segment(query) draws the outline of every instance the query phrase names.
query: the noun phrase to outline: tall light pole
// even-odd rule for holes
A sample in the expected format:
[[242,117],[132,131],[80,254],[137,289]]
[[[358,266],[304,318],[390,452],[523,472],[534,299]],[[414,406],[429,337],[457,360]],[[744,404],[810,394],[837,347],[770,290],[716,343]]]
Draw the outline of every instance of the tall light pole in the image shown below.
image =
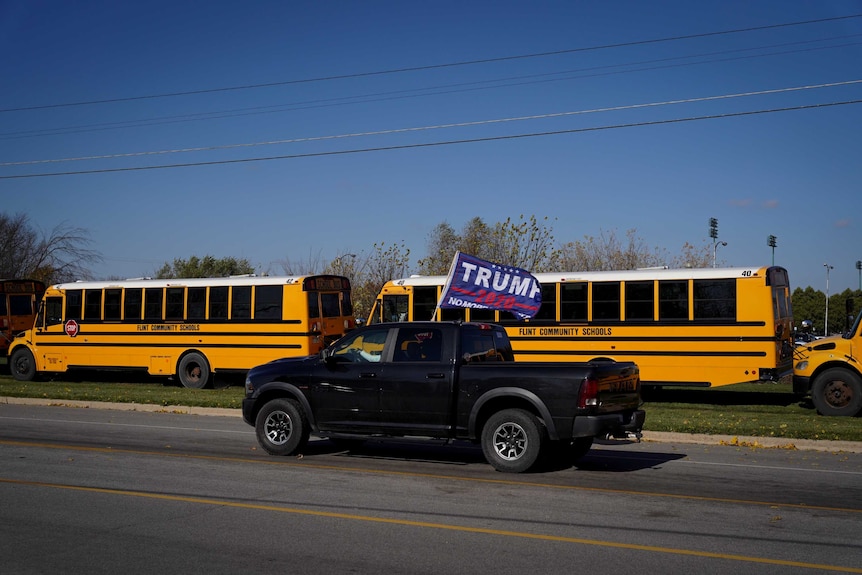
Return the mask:
[[772,248],[772,264],[774,267],[775,261],[775,248],[777,245],[777,239],[775,235],[769,235],[767,239],[767,245]]
[[[716,266],[716,256],[718,241],[718,233],[717,229],[718,227],[718,223],[716,218],[709,218],[709,235],[713,241],[713,268],[717,267]],[[726,245],[726,242],[723,244]]]
[[859,290],[862,291],[862,261],[858,260],[857,260],[856,264],[856,268],[859,272]]
[[834,269],[834,267],[826,263],[823,264],[826,269],[826,296],[825,319],[824,336],[828,336],[828,321],[829,299],[829,273],[831,269]]
[[716,265],[716,254],[718,245],[723,246],[727,246],[727,242],[726,241],[722,241],[720,242],[716,242],[714,243],[713,256],[713,266],[715,269]]
[[[329,268],[335,273],[342,275],[348,275],[344,272],[352,272],[353,264],[357,255],[352,253],[347,253],[338,256],[330,263]],[[345,262],[345,258],[351,258],[350,263]]]

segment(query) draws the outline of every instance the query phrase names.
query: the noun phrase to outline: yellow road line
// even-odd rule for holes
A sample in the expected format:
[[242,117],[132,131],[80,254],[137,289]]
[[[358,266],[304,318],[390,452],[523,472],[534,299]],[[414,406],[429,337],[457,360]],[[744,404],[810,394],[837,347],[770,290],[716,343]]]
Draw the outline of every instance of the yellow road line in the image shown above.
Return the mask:
[[264,459],[200,455],[177,453],[82,446],[63,445],[38,442],[12,441],[0,440],[0,445],[23,447],[33,447],[103,453],[141,455],[230,462],[249,464],[277,465],[343,472],[435,479],[453,481],[495,484],[565,490],[664,498],[734,504],[762,506],[793,509],[829,511],[851,513],[862,513],[861,508],[843,508],[801,504],[701,496],[571,485],[560,485],[519,480],[466,477],[427,473],[372,469],[367,469],[305,462],[301,456],[290,458],[271,457]]
[[862,568],[857,568],[730,554],[598,540],[484,528],[352,514],[310,510],[280,506],[237,502],[195,497],[150,493],[137,491],[58,484],[0,478],[0,483],[36,487],[68,490],[115,495],[225,507],[276,512],[300,515],[358,521],[490,535],[496,536],[557,542],[667,554],[719,559],[742,562],[804,568],[849,573],[862,573]]

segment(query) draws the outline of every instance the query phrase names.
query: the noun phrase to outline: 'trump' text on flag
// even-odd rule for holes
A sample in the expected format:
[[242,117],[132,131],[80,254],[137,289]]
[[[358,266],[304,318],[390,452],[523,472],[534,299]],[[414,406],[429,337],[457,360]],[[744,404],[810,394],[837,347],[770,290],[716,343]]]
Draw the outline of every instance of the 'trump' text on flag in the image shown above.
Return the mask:
[[530,319],[538,313],[541,303],[541,286],[536,278],[528,271],[518,268],[490,262],[457,251],[438,305],[439,308],[467,308],[500,310],[512,313],[521,319]]

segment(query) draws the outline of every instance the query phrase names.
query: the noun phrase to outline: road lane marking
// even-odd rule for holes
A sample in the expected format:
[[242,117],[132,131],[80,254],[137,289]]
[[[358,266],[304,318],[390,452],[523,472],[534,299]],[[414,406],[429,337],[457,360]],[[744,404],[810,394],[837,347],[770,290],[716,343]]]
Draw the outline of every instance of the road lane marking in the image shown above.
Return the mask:
[[832,571],[846,573],[862,573],[862,568],[857,568],[768,558],[675,548],[571,537],[447,524],[314,510],[195,497],[162,494],[128,490],[91,487],[0,478],[0,483],[34,487],[114,495],[233,508],[274,512],[317,517],[337,519],[470,533],[565,543],[675,555],[727,560],[741,562]]
[[269,457],[265,458],[245,458],[125,449],[117,449],[109,447],[77,446],[36,442],[0,440],[0,445],[19,447],[30,447],[112,454],[122,454],[177,458],[250,464],[277,465],[298,468],[331,471],[419,478],[540,488],[600,493],[605,494],[657,497],[673,499],[794,509],[855,513],[862,513],[862,508],[846,508],[801,504],[702,496],[572,485],[559,485],[511,479],[497,479],[477,477],[462,477],[450,475],[377,469],[366,469],[306,462],[301,455],[290,458]]

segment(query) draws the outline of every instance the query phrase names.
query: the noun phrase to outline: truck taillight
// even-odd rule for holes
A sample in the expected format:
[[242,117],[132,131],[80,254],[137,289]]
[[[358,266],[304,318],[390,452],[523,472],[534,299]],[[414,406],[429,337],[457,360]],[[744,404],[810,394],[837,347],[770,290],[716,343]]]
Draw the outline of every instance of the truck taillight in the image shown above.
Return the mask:
[[598,387],[599,389],[598,381],[592,378],[586,378],[583,382],[580,389],[578,400],[578,407],[580,408],[593,407],[598,405]]

